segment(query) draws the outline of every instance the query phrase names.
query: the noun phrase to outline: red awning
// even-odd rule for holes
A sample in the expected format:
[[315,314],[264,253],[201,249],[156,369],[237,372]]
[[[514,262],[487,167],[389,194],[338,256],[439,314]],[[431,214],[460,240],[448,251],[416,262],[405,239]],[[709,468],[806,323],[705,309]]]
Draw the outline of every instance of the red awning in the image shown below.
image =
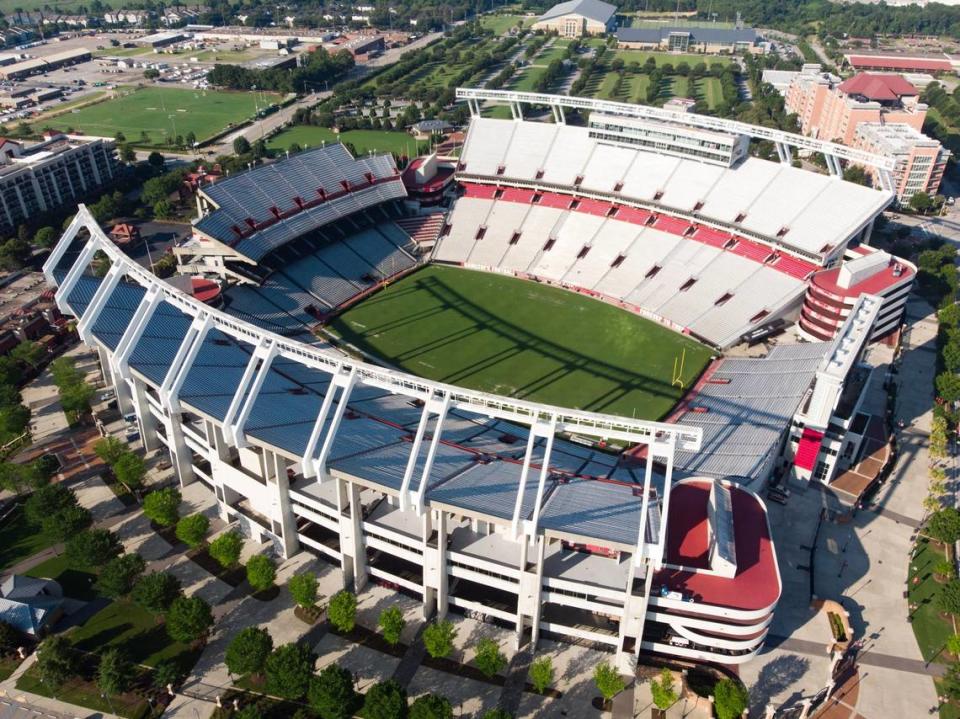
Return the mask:
[[824,433],[810,428],[804,428],[795,457],[794,465],[802,469],[809,470],[813,470],[815,461],[818,456]]

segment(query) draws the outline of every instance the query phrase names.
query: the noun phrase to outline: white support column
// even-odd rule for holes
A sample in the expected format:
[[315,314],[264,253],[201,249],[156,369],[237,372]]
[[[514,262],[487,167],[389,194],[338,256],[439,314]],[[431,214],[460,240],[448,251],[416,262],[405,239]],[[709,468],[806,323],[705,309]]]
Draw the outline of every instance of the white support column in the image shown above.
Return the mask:
[[423,589],[422,616],[425,621],[436,614],[440,620],[446,616],[448,602],[448,576],[446,567],[448,522],[446,513],[442,510],[431,510],[422,514],[423,557]]
[[314,462],[314,472],[321,481],[327,476],[327,463],[334,439],[338,431],[353,388],[357,381],[356,368],[354,367],[351,371],[336,409],[319,455]]
[[58,307],[61,312],[68,315],[73,314],[67,304],[67,299],[87,267],[92,260],[97,249],[97,243],[91,240],[84,247],[79,256],[69,271],[60,285],[55,295],[55,299]]
[[537,533],[537,529],[546,480],[550,473],[549,466],[555,436],[557,421],[557,417],[554,413],[550,419],[544,454],[541,467],[532,519],[527,524],[525,533],[529,537],[535,537]]
[[522,104],[519,102],[515,102],[516,108],[516,119],[519,120],[523,120],[522,108]]
[[353,483],[338,479],[338,503],[340,507],[340,547],[342,559],[342,568],[345,587],[351,587],[358,594],[366,585],[368,579],[365,544],[363,540],[363,510],[360,498],[361,488]]
[[636,550],[634,553],[634,566],[641,566],[645,557],[645,536],[648,517],[649,495],[651,489],[655,442],[651,442],[647,447],[647,452],[645,472],[643,488],[643,494],[641,502],[641,512],[639,529]]
[[251,354],[242,376],[224,418],[224,432],[228,442],[236,447],[237,439],[233,434],[234,421],[242,409],[247,389],[254,378],[263,358],[262,349],[264,344],[260,343]]
[[261,365],[247,393],[241,409],[229,428],[230,434],[233,438],[237,447],[245,447],[249,444],[246,439],[244,432],[244,427],[265,380],[269,373],[272,362],[278,353],[275,341],[270,340],[266,345],[259,345],[254,354],[259,356],[261,360]]
[[561,124],[565,124],[565,113],[564,109],[562,105],[559,104],[556,106],[559,114]]
[[186,376],[189,371],[212,324],[212,317],[205,313],[194,317],[158,391],[161,402],[169,411],[179,412],[179,393]]
[[[421,475],[421,479],[416,494],[412,497],[415,508],[420,515],[423,511],[425,493],[439,443],[442,432],[442,426],[449,409],[451,398],[449,392],[445,392],[443,399],[432,398],[427,404],[432,407],[437,416],[434,432]],[[401,507],[403,506],[401,498]]]
[[143,382],[135,377],[128,383],[124,380],[120,380],[129,390],[129,401],[133,404],[134,412],[137,417],[142,442],[146,453],[161,447],[157,434],[158,421],[151,411],[146,395],[146,388]]
[[[419,456],[421,444],[427,428],[431,414],[431,401],[432,397],[428,395],[424,399],[423,410],[412,442],[409,456],[405,468],[399,493],[399,507],[401,511],[407,511],[409,507],[409,487]],[[435,432],[434,437],[438,436],[440,432]]]
[[657,545],[657,556],[653,558],[656,568],[660,568],[663,558],[667,524],[669,516],[669,508],[672,489],[672,475],[674,467],[676,444],[676,435],[670,434],[666,441],[663,453],[665,460],[664,496],[662,501],[661,514],[662,518],[660,534]]
[[114,352],[114,363],[120,376],[124,379],[130,379],[129,366],[129,359],[133,350],[141,338],[146,327],[163,298],[159,290],[154,286],[147,291],[134,313]]
[[266,469],[266,479],[272,495],[273,513],[271,519],[278,525],[270,528],[277,535],[276,528],[280,529],[279,533],[282,543],[283,558],[288,559],[299,550],[299,541],[297,536],[296,519],[291,508],[289,494],[289,479],[287,473],[287,467],[285,458],[273,452],[267,451],[264,455],[264,465]]
[[105,305],[124,275],[124,270],[120,264],[114,263],[98,287],[77,325],[77,332],[84,344],[91,346],[93,339],[91,331]]
[[343,379],[345,383],[349,378],[349,374],[342,374],[342,363],[332,376],[319,412],[301,459],[301,472],[306,479],[317,475],[313,460],[313,456],[320,439],[321,434],[337,391],[345,385],[337,380]]
[[537,438],[534,424],[530,428],[527,445],[521,471],[518,490],[513,514],[511,524],[511,532],[514,539],[517,539],[520,533],[520,513],[522,506],[524,488],[528,477],[533,452]]
[[56,284],[54,275],[54,271],[71,245],[79,231],[83,228],[86,221],[90,216],[85,206],[81,204],[68,227],[52,250],[42,269],[47,283],[52,286]]

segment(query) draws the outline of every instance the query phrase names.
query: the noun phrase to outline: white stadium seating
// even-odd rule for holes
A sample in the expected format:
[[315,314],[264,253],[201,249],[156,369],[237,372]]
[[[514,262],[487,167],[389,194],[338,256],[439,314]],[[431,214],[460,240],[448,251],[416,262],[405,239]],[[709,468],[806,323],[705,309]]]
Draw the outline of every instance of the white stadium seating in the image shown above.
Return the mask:
[[[888,195],[840,179],[756,158],[748,158],[731,168],[592,138],[589,128],[538,122],[476,118],[471,121],[467,142],[460,160],[461,179],[487,178],[509,184],[511,180],[562,188],[618,194],[624,199],[653,204],[683,214],[693,214],[754,235],[819,263],[836,255],[832,250],[846,245],[889,200]],[[843,222],[834,220],[841,213]]]
[[803,279],[764,262],[765,252],[750,256],[685,235],[597,214],[597,207],[564,209],[561,195],[549,199],[558,208],[525,202],[519,195],[506,199],[494,199],[490,188],[466,184],[468,194],[457,201],[449,217],[449,232],[439,241],[433,260],[530,276],[617,301],[679,329],[689,331],[718,347],[727,347],[760,322],[776,316],[799,301],[806,287]]

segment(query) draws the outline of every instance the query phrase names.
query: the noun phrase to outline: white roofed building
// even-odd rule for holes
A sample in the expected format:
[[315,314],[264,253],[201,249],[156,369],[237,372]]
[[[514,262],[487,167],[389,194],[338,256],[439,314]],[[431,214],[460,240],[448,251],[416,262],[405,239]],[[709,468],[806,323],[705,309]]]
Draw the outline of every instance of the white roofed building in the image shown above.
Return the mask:
[[565,37],[580,37],[584,35],[603,35],[613,31],[616,26],[615,20],[616,6],[599,0],[569,0],[553,6],[532,25],[533,30],[555,31]]

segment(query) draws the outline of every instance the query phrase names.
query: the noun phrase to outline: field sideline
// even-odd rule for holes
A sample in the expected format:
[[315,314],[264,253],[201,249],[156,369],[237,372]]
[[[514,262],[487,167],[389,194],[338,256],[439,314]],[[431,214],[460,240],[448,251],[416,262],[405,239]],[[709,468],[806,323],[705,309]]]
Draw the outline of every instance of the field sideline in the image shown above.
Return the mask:
[[426,378],[481,390],[567,407],[653,420],[665,417],[683,393],[670,384],[675,360],[686,349],[683,381],[688,388],[702,372],[712,353],[710,349],[651,321],[602,302],[561,289],[511,277],[443,266],[429,266],[399,281],[336,318],[329,327],[337,335],[370,354],[404,370]]

